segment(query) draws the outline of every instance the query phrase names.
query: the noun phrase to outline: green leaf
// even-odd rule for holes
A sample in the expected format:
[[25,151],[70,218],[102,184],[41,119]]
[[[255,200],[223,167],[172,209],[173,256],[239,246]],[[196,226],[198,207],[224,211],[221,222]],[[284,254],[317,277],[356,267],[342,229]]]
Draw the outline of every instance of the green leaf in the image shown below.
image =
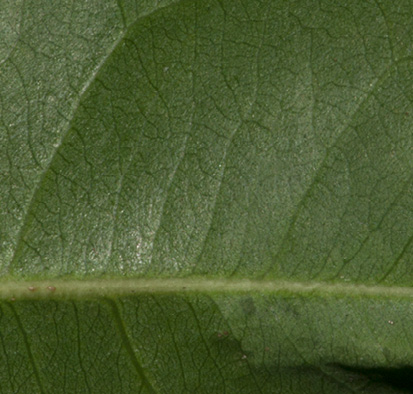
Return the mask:
[[413,392],[412,301],[413,216],[413,78],[413,8],[409,1],[364,1],[328,2],[267,0],[137,1],[4,0],[0,6],[0,387],[3,393],[395,393]]

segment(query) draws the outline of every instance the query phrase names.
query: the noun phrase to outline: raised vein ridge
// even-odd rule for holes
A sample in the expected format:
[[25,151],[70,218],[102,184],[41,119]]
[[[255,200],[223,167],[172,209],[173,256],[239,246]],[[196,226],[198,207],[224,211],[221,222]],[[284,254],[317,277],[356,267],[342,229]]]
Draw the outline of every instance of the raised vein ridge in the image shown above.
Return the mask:
[[261,281],[242,279],[235,280],[191,278],[171,279],[110,279],[88,280],[63,280],[65,279],[34,281],[5,281],[0,284],[0,299],[7,300],[58,298],[73,299],[85,299],[105,297],[114,297],[138,294],[163,294],[168,293],[172,294],[193,293],[216,294],[257,293],[264,294],[280,294],[292,296],[364,297],[378,297],[389,298],[394,297],[413,298],[413,287],[353,284],[347,283],[290,281],[286,280],[265,280]]

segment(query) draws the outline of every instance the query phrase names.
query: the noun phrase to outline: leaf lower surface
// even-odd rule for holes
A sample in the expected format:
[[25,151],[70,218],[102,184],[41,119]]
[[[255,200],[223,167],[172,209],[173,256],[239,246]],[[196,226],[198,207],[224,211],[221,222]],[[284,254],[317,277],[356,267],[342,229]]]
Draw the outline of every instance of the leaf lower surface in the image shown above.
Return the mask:
[[169,393],[413,393],[412,300],[413,187],[412,78],[413,9],[409,1],[331,2],[253,0],[191,1],[4,1],[0,7],[0,389],[6,393]]

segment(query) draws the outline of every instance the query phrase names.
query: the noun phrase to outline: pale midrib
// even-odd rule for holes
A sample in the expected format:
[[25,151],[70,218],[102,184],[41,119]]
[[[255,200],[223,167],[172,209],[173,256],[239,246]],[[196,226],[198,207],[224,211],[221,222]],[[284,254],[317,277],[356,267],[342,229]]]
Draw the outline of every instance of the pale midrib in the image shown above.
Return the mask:
[[394,297],[413,298],[413,287],[353,284],[345,283],[311,282],[305,282],[281,280],[268,280],[258,281],[243,279],[235,280],[194,278],[192,279],[110,279],[88,280],[65,280],[19,281],[5,281],[0,284],[0,299],[4,300],[51,299],[89,299],[93,298],[127,296],[138,294],[182,294],[186,293],[221,294],[235,294],[240,293],[294,296],[341,297],[375,297],[390,298]]

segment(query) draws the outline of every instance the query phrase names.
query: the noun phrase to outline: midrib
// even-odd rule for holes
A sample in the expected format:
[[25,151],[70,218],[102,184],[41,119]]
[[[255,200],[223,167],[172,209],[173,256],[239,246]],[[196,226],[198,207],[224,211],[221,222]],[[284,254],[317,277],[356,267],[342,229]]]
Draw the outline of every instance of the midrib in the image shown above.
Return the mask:
[[267,280],[259,281],[243,279],[234,280],[193,278],[170,279],[166,278],[151,279],[115,279],[79,280],[65,279],[34,281],[6,281],[0,282],[0,299],[5,300],[38,299],[85,299],[124,296],[136,294],[179,294],[192,293],[215,294],[258,293],[290,296],[347,297],[380,297],[389,298],[394,297],[413,298],[413,287],[351,284],[345,283],[292,281],[282,280]]

